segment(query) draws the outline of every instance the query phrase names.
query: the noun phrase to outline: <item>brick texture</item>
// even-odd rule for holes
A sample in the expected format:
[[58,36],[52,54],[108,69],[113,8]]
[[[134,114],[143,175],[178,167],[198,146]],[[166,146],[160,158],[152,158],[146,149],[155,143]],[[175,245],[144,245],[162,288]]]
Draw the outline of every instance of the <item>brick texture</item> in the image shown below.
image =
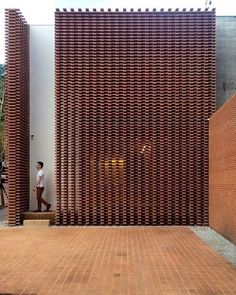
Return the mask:
[[6,82],[5,86],[6,92],[6,129],[8,149],[8,178],[9,180],[8,191],[9,225],[20,225],[20,213],[29,209],[29,27],[21,13],[18,9],[6,9],[5,13],[6,35]]
[[63,295],[175,295],[236,295],[236,268],[203,242],[187,227],[145,227],[141,226],[127,227],[84,227],[67,227],[31,228],[27,227],[9,228],[0,228],[0,247],[1,251],[0,262],[0,294]]
[[236,94],[230,99],[210,118],[209,154],[210,152],[209,161],[209,200],[210,204],[209,213],[210,214],[209,218],[210,226],[217,231],[235,243],[236,243],[236,166]]
[[208,120],[215,108],[215,11],[209,11],[119,11],[68,11],[64,10],[55,12],[56,127],[56,169],[57,207],[56,224],[117,225],[167,225],[208,224]]

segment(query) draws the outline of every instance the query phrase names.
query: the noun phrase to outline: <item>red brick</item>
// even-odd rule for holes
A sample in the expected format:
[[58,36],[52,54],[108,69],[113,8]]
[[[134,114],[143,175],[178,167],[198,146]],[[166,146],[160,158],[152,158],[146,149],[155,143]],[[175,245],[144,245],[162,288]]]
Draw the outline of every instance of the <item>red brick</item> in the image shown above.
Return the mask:
[[209,193],[209,221],[212,228],[232,241],[236,244],[236,167],[236,93],[211,117],[210,122],[209,149],[209,184],[210,188]]
[[216,294],[232,295],[236,294],[236,269],[196,236],[190,229],[182,227],[139,227],[92,227],[26,228],[0,228],[0,247],[1,251],[0,262],[0,293],[12,294],[65,295],[86,295],[91,294],[102,295],[125,294],[134,295],[140,294],[153,295]]

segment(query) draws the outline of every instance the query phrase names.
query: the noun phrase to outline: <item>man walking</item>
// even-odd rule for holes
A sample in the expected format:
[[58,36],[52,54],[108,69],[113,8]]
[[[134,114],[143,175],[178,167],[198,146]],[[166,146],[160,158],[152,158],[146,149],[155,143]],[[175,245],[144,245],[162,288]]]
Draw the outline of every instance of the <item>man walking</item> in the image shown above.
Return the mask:
[[43,166],[43,162],[39,161],[38,160],[36,168],[38,169],[36,180],[36,185],[34,189],[34,191],[36,191],[37,200],[38,204],[38,209],[33,212],[41,212],[41,206],[42,202],[46,207],[46,210],[44,211],[49,211],[51,204],[46,201],[46,200],[42,198],[42,196],[44,189],[44,175]]

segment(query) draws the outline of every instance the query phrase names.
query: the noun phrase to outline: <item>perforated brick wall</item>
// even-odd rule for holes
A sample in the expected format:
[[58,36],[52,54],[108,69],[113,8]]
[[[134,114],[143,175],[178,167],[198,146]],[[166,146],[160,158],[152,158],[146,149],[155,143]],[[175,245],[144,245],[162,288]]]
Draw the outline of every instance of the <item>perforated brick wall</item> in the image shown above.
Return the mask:
[[209,183],[210,187],[209,194],[209,200],[210,204],[209,213],[210,214],[209,219],[210,226],[218,232],[232,241],[236,244],[236,93],[210,118],[209,154]]
[[6,9],[5,14],[6,36],[6,78],[5,82],[6,98],[6,130],[8,150],[8,216],[9,225],[20,225],[20,213],[29,209],[29,27],[21,13],[18,9]]
[[72,224],[105,225],[169,225],[208,224],[208,120],[215,108],[215,11],[105,11],[61,11],[57,10],[55,14],[55,35],[56,107],[56,173],[57,203],[56,224]]

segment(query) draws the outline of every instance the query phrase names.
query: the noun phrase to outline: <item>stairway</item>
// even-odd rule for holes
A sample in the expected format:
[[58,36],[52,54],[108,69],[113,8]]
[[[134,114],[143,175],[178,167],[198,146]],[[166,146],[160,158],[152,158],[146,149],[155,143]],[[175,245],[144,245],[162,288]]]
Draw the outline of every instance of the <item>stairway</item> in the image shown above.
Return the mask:
[[45,226],[54,225],[55,221],[55,211],[42,212],[38,212],[26,211],[28,212],[23,212],[21,216],[21,219],[24,226]]

